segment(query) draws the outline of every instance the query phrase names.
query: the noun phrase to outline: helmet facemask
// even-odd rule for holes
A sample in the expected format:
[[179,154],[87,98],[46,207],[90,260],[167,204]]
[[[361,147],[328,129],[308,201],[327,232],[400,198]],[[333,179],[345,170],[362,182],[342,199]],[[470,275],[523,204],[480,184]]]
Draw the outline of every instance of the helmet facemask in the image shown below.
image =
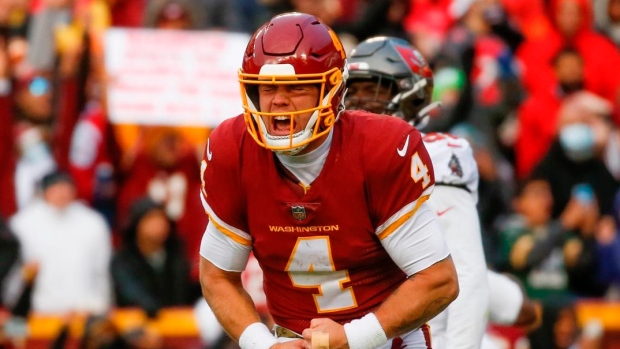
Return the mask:
[[[341,106],[332,106],[332,101],[341,99],[336,97],[341,94],[344,87],[342,73],[337,67],[323,73],[313,74],[295,74],[293,66],[285,64],[269,64],[263,66],[259,74],[247,74],[240,71],[239,78],[242,95],[245,123],[250,134],[259,145],[271,150],[285,153],[289,155],[294,155],[306,148],[309,143],[327,134],[337,119],[337,113]],[[260,110],[259,95],[259,85],[317,85],[319,89],[319,97],[315,107],[288,112],[264,112]],[[267,123],[274,125],[285,121],[287,118],[290,123],[288,135],[271,135]],[[300,116],[310,114],[307,124],[301,130],[297,126]]]
[[[430,111],[437,107],[437,103],[431,103],[433,88],[433,75],[428,64],[421,54],[406,41],[398,38],[388,37],[373,37],[359,44],[353,51],[348,60],[349,66],[350,81],[392,81],[394,86],[390,88],[389,100],[383,109],[373,108],[369,111],[397,116],[418,127],[426,119]],[[347,107],[355,103],[350,103],[351,95],[347,99]],[[377,89],[384,88],[377,83]],[[377,95],[385,95],[378,92]],[[354,87],[349,84],[349,88]]]
[[[397,90],[396,85],[394,80],[381,75],[360,78],[352,79],[348,81],[348,95],[346,99],[346,106],[348,110],[364,110],[375,113],[382,114],[389,114],[388,108],[392,101],[392,97]],[[358,86],[362,91],[353,90],[352,86],[357,83],[364,83]]]
[[411,79],[403,79],[399,81],[399,92],[393,97],[386,110],[386,113],[392,115],[400,117],[414,126],[421,128],[427,124],[430,112],[440,106],[440,102],[429,103],[433,86],[432,85],[432,80],[426,79],[422,79],[412,82]]

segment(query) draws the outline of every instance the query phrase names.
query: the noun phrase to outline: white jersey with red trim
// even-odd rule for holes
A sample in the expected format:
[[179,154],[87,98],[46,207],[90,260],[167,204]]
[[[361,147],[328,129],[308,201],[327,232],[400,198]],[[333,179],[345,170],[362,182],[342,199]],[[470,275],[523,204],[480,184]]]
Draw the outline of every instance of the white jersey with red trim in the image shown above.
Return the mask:
[[469,143],[466,139],[457,137],[446,133],[429,133],[423,135],[423,141],[432,161],[434,167],[436,186],[444,185],[460,187],[470,192],[477,204],[478,198],[478,186],[479,176],[477,166],[473,155],[473,151]]
[[460,292],[458,298],[445,310],[430,321],[433,349],[479,349],[486,326],[489,301],[489,290],[486,273],[486,266],[476,205],[478,197],[477,189],[479,176],[472,149],[467,140],[442,133],[430,133],[423,136],[423,141],[431,159],[435,173],[436,185],[433,193],[428,201],[431,208],[435,211],[445,239],[452,256],[458,276]]

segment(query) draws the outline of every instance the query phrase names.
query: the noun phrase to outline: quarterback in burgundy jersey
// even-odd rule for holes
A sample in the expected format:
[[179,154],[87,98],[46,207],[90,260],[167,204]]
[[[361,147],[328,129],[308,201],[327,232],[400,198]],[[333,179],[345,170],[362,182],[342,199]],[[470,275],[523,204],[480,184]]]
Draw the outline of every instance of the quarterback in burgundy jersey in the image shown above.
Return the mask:
[[[434,188],[434,171],[420,133],[405,121],[360,111],[344,111],[342,101],[346,86],[346,56],[339,40],[332,30],[314,16],[298,13],[275,16],[254,34],[247,46],[239,76],[245,113],[221,123],[210,135],[201,166],[203,186],[201,195],[209,220],[201,246],[201,280],[205,298],[225,330],[244,349],[309,348],[314,331],[327,333],[329,348],[370,349],[395,347],[430,348],[430,337],[425,323],[447,306],[459,294],[455,270],[435,216],[425,203]],[[248,294],[242,289],[240,275],[252,251],[264,273],[264,288],[268,308],[276,325],[275,336],[262,324]]]
[[[467,140],[442,133],[423,134],[423,141],[428,152],[434,168],[435,186],[433,194],[428,202],[431,209],[435,212],[456,267],[460,291],[459,297],[443,312],[430,321],[433,349],[480,349],[487,321],[489,302],[489,286],[487,280],[487,272],[476,205],[478,198],[478,171],[471,147]],[[430,111],[439,105],[431,102],[433,90],[433,74],[422,55],[406,41],[389,37],[375,37],[362,42],[355,47],[348,60],[349,76],[346,104],[348,109],[361,109],[396,116],[419,128],[423,127]]]

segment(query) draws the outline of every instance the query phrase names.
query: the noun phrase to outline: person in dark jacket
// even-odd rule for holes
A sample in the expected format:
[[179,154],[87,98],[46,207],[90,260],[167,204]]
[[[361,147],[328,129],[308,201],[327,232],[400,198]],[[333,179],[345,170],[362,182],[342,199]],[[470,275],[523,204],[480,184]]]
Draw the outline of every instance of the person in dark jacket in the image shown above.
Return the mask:
[[127,224],[123,234],[123,245],[115,254],[112,260],[111,269],[114,285],[117,306],[134,306],[142,308],[150,317],[155,317],[161,308],[171,306],[178,306],[191,304],[193,300],[190,293],[190,283],[189,264],[177,236],[174,223],[167,217],[164,207],[158,204],[149,198],[143,198],[136,201],[131,207]]

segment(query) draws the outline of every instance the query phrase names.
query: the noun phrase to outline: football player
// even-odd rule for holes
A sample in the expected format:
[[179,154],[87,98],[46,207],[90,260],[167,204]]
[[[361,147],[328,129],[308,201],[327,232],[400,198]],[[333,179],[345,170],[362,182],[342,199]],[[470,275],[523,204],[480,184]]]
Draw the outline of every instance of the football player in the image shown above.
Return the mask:
[[[466,140],[443,133],[422,134],[435,172],[435,189],[429,200],[430,206],[437,216],[456,267],[460,291],[459,297],[442,313],[430,321],[433,349],[480,348],[482,337],[486,328],[489,299],[489,289],[486,272],[486,266],[476,205],[478,197],[478,172],[471,147]],[[433,88],[433,74],[428,64],[419,52],[404,40],[388,37],[375,37],[362,42],[355,47],[348,60],[349,79],[347,83],[348,89],[345,102],[347,109],[359,109],[396,116],[419,128],[423,127],[431,110],[437,107],[438,103],[431,103]]]
[[[201,280],[204,297],[227,333],[244,349],[309,348],[314,331],[329,335],[329,349],[430,348],[428,328],[425,324],[455,299],[458,293],[456,271],[436,218],[426,202],[434,187],[433,167],[419,132],[405,121],[361,111],[344,111],[342,101],[346,85],[346,54],[336,34],[316,17],[300,13],[289,13],[275,16],[252,35],[244,54],[239,76],[244,113],[223,122],[210,134],[201,166],[203,183],[202,198],[209,220],[201,246]],[[251,251],[264,271],[264,289],[269,310],[275,324],[275,337],[262,322],[248,294],[243,288],[240,277]]]

